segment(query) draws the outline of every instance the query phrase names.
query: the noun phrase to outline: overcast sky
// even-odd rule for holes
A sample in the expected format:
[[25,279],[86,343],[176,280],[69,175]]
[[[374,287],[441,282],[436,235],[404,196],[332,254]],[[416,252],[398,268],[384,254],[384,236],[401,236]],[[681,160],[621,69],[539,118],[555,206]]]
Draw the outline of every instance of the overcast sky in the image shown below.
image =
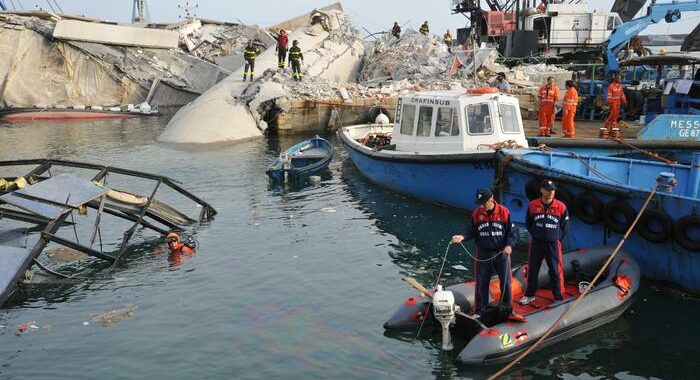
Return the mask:
[[[417,29],[423,21],[428,20],[431,26],[431,32],[442,34],[448,27],[453,30],[465,26],[466,20],[463,15],[452,15],[450,11],[451,0],[346,0],[341,2],[357,27],[366,35],[362,27],[373,32],[389,29],[395,20],[402,24],[410,20],[407,26]],[[265,27],[309,11],[315,8],[330,4],[331,0],[188,0],[189,5],[197,4],[195,11],[199,17],[232,22],[241,21],[248,24],[255,24]],[[89,15],[111,21],[130,22],[133,0],[56,0],[65,13]],[[147,0],[152,21],[159,22],[177,21],[179,15],[185,14],[177,5],[185,6],[186,1],[170,0]],[[682,15],[681,21],[671,24],[662,22],[647,29],[646,34],[688,33],[700,22],[700,12],[688,12]],[[50,9],[46,3],[54,4],[53,0],[3,0],[8,6],[21,4],[25,9],[40,7]],[[589,0],[590,9],[609,10],[614,0]]]

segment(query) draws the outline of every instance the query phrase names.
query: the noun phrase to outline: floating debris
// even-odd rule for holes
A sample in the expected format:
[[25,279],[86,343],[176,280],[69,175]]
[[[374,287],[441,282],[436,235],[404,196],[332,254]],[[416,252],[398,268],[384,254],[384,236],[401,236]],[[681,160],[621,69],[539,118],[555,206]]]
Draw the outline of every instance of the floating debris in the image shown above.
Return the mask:
[[30,331],[39,329],[38,328],[37,324],[36,326],[37,321],[30,321],[32,322],[21,323],[18,327],[16,333],[17,336],[21,336]]
[[[125,306],[127,307],[112,310],[104,313],[91,316],[91,322],[100,322],[103,326],[107,326],[121,322],[134,316],[135,314],[136,307],[132,305]],[[85,325],[86,322],[82,323]]]
[[335,211],[337,210],[332,207],[325,207],[320,210],[320,211],[330,213],[332,213],[337,212]]
[[70,248],[64,247],[60,247],[52,249],[46,251],[46,255],[49,259],[49,260],[55,264],[62,264],[82,261],[90,257],[86,254],[81,252]]

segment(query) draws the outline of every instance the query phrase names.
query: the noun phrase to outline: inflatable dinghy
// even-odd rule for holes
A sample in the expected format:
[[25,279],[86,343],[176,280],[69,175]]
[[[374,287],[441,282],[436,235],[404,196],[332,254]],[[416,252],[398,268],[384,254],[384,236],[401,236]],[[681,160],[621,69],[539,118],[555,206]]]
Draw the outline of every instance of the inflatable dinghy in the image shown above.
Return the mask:
[[[563,255],[564,262],[565,292],[563,300],[555,301],[551,291],[548,269],[544,262],[538,275],[539,290],[535,293],[535,302],[522,306],[517,302],[524,294],[528,268],[526,264],[513,269],[512,274],[513,311],[527,320],[519,322],[510,317],[510,309],[506,314],[495,312],[497,303],[490,303],[489,311],[476,320],[467,315],[472,312],[475,285],[473,281],[452,285],[443,290],[439,286],[436,292],[428,291],[422,295],[408,298],[384,325],[385,330],[398,330],[417,329],[425,317],[424,326],[448,326],[451,332],[466,337],[469,341],[457,357],[462,362],[472,364],[493,364],[507,362],[526,349],[545,333],[570,306],[600,269],[611,253],[609,247],[580,249]],[[621,315],[631,304],[633,297],[639,289],[640,275],[639,265],[630,254],[620,251],[605,272],[577,308],[570,313],[539,348],[547,346],[613,321]],[[498,278],[493,277],[490,286],[490,300],[500,300],[500,286]],[[450,334],[443,331],[443,349],[451,349]]]

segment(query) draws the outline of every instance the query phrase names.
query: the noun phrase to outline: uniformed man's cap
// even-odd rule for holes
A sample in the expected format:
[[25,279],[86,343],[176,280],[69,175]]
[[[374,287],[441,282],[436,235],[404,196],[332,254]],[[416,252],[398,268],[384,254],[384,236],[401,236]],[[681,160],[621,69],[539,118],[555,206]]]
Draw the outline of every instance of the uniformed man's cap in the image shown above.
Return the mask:
[[478,205],[482,205],[486,203],[489,199],[493,197],[493,195],[491,191],[487,189],[478,189],[476,193],[476,197],[474,203]]
[[541,183],[540,189],[541,188],[547,190],[557,190],[557,187],[553,181],[548,179],[544,179]]

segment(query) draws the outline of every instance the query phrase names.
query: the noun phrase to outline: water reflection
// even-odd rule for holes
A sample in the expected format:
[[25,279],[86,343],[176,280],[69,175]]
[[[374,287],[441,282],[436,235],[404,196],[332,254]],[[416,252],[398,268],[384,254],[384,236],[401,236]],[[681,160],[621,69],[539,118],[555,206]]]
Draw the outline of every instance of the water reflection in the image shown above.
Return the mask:
[[[400,274],[414,277],[424,284],[432,284],[436,281],[439,269],[445,256],[446,248],[452,235],[463,232],[467,227],[466,212],[454,210],[417,201],[383,189],[371,183],[360,174],[348,158],[342,162],[343,181],[346,185],[346,190],[379,229],[383,233],[395,236],[399,241],[390,244],[387,254],[400,270]],[[452,246],[448,254],[441,282],[447,284],[463,281],[467,278],[471,278],[471,262],[457,246]],[[473,252],[473,243],[469,243],[468,249]],[[454,269],[455,265],[464,269]]]

